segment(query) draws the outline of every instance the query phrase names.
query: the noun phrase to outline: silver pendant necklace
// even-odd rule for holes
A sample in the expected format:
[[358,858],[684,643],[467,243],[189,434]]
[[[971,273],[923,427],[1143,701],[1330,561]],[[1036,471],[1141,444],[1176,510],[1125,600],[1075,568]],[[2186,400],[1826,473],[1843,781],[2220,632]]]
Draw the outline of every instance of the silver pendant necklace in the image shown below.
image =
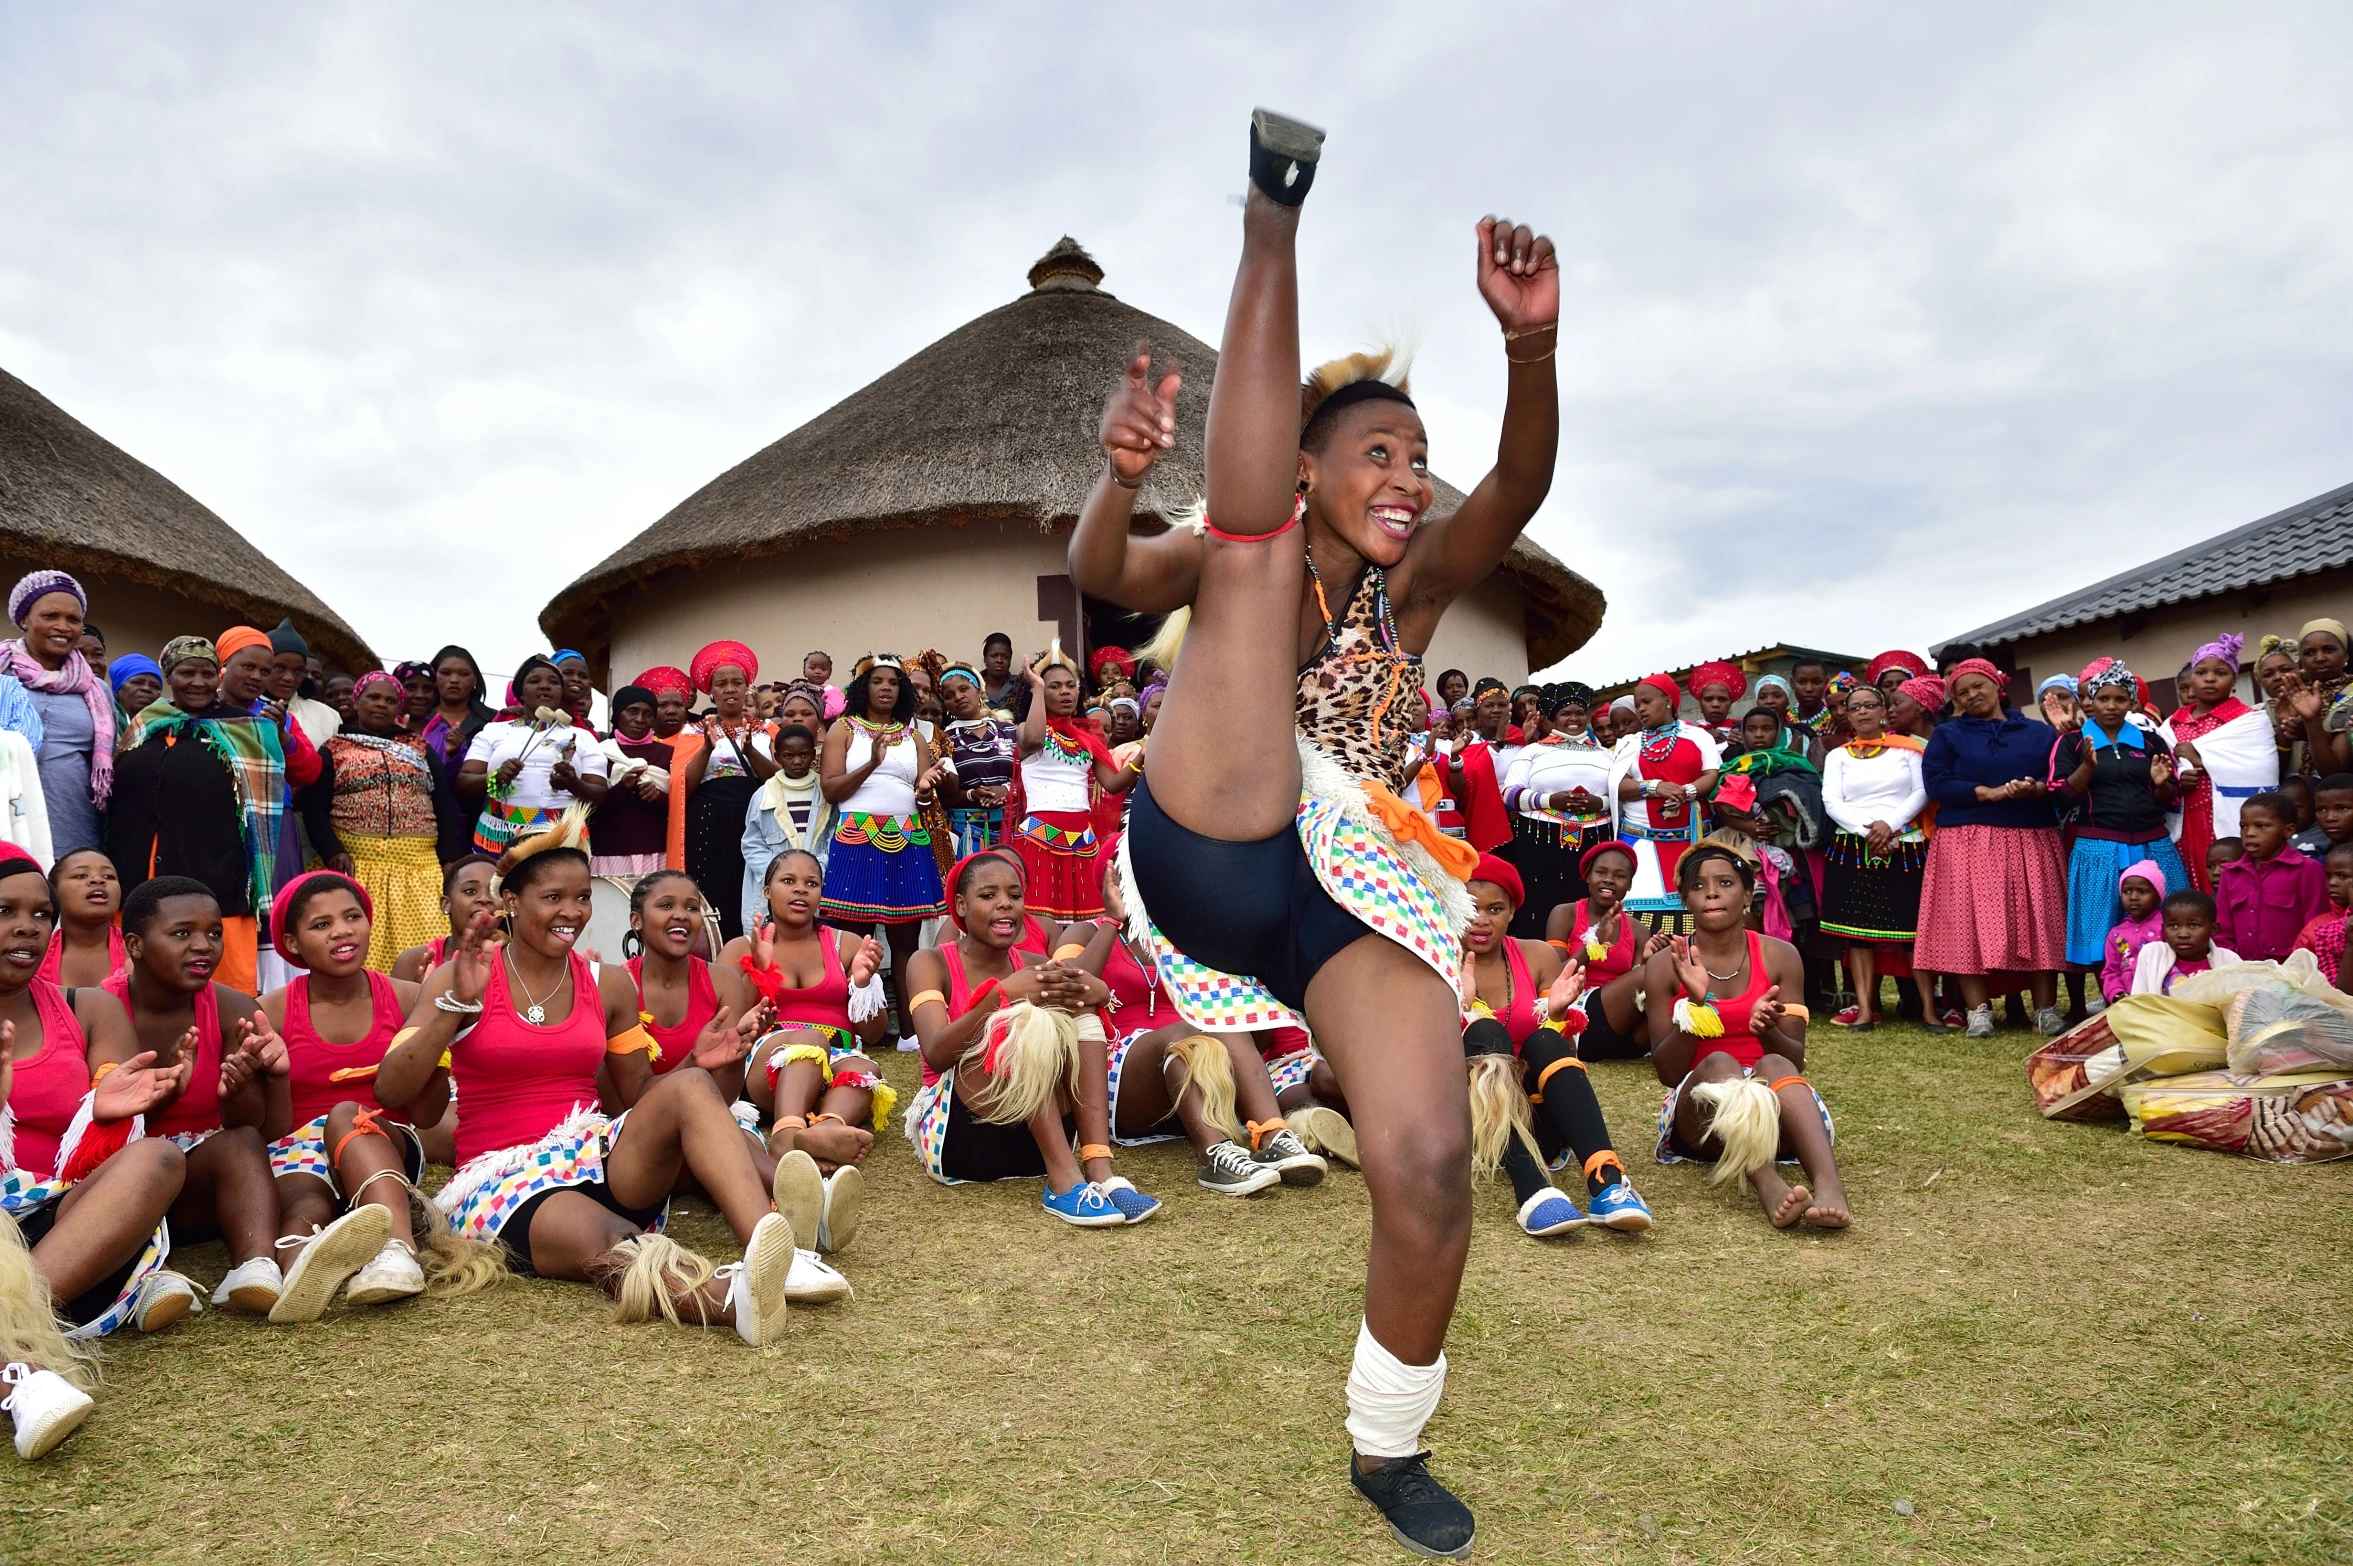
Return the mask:
[[521,977],[519,969],[513,962],[511,954],[504,954],[508,969],[516,988],[522,992],[527,1003],[521,1010],[521,1014],[527,1022],[536,1025],[543,1025],[545,1021],[545,1009],[543,1004],[531,994]]

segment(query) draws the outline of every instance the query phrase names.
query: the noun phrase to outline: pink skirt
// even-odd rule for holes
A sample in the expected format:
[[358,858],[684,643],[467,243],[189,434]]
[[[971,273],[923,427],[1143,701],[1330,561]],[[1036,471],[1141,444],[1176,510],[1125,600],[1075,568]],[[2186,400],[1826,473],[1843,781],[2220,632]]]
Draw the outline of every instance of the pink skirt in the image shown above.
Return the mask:
[[1939,828],[1931,840],[1923,881],[1913,966],[1926,972],[1971,975],[2011,971],[2052,971],[2064,966],[2067,883],[2058,830],[1966,825]]

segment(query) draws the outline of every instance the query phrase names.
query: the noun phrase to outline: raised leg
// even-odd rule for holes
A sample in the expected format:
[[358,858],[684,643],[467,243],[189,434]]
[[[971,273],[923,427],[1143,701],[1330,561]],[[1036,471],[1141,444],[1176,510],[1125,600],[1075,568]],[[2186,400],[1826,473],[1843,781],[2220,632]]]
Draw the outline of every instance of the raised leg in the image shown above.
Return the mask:
[[[632,1109],[606,1161],[606,1183],[618,1201],[631,1208],[655,1207],[674,1190],[681,1170],[689,1170],[741,1242],[748,1242],[753,1228],[773,1207],[767,1185],[759,1178],[748,1142],[708,1073],[688,1064],[657,1080]],[[538,1218],[533,1219],[534,1267],[539,1240]]]

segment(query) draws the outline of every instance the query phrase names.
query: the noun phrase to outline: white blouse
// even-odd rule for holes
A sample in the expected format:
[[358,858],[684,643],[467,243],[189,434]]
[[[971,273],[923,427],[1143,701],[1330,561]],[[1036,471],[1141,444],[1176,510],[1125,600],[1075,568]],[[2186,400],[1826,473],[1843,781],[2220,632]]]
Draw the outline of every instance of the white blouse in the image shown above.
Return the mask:
[[569,760],[576,775],[605,777],[609,767],[593,732],[562,724],[539,732],[524,722],[507,721],[486,724],[472,740],[463,760],[483,762],[493,779],[506,760],[521,758],[523,765],[503,803],[513,807],[558,811],[573,803],[572,793],[553,784],[551,774],[558,760]]
[[[1563,822],[1606,818],[1609,812],[1608,797],[1612,752],[1596,744],[1565,741],[1523,746],[1512,759],[1499,784],[1506,802],[1514,802],[1514,789],[1527,790],[1516,802],[1520,813],[1531,818]],[[1595,803],[1582,818],[1549,808],[1544,802],[1553,794],[1581,787],[1594,797]]]
[[1883,822],[1901,834],[1912,829],[1927,803],[1920,751],[1891,746],[1874,756],[1862,759],[1843,746],[1826,755],[1823,768],[1823,794],[1825,810],[1837,826],[1854,835],[1864,836],[1874,822]]
[[[917,734],[905,729],[887,748],[879,765],[837,809],[845,815],[853,812],[881,817],[906,818],[917,814],[914,785],[921,772],[923,754]],[[848,719],[849,735],[844,757],[845,770],[854,771],[865,764],[878,729],[858,719]]]

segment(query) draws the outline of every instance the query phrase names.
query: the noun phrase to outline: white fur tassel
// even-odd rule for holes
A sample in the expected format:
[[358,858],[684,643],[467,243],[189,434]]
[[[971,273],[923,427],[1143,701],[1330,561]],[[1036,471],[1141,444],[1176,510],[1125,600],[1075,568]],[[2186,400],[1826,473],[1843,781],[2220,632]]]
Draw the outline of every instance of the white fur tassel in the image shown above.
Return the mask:
[[847,1004],[847,1015],[852,1023],[861,1023],[881,1015],[886,1008],[885,991],[878,973],[850,991]]

